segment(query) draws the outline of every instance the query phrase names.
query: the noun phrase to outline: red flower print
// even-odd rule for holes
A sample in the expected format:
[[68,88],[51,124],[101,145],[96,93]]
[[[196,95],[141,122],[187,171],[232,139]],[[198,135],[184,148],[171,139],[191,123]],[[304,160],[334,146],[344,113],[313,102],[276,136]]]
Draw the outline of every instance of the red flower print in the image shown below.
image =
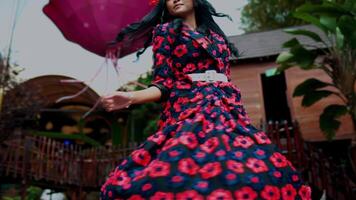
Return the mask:
[[[191,101],[189,102],[196,102],[203,99],[204,98],[203,94],[199,92],[200,93],[195,94],[193,98],[189,100]],[[204,115],[201,115],[202,118],[204,118]]]
[[142,171],[137,171],[139,172],[135,173],[134,179],[133,177],[133,181],[135,181],[139,180],[143,178],[147,175],[147,171],[145,170],[140,170]]
[[263,160],[261,160],[254,158],[249,158],[247,161],[246,166],[250,168],[253,172],[258,173],[262,172],[266,172],[268,169],[267,165],[265,164]]
[[240,189],[235,191],[235,195],[236,199],[241,200],[252,200],[256,199],[258,195],[257,194],[251,187],[245,186]]
[[171,151],[168,153],[170,157],[175,157],[179,155],[180,155],[181,152],[177,151],[178,150],[175,150]]
[[250,124],[251,122],[250,118],[249,117],[245,111],[243,109],[242,113],[244,114],[238,114],[238,122],[244,130],[249,131],[249,130],[246,126]]
[[205,70],[209,68],[209,65],[205,63],[199,62],[198,65],[198,69]]
[[219,52],[223,52],[227,47],[227,45],[225,44],[217,44],[219,51]]
[[281,189],[281,193],[283,200],[294,200],[297,193],[295,189],[291,184],[288,184]]
[[120,164],[123,165],[124,165],[129,161],[127,159],[123,160],[124,161]]
[[212,52],[215,57],[217,53],[216,50],[213,50]]
[[223,144],[224,144],[226,149],[228,150],[226,151],[231,151],[231,148],[229,142],[229,136],[225,135],[220,136],[222,137]]
[[262,132],[255,133],[254,136],[258,144],[271,144],[271,141],[265,133],[266,132],[260,131]]
[[226,155],[226,152],[223,150],[219,150],[214,154],[219,157],[222,156]]
[[165,151],[170,148],[176,146],[179,142],[178,140],[174,138],[169,138],[171,139],[168,139],[164,146],[163,145],[162,151]]
[[232,119],[231,119],[227,121],[227,125],[225,126],[230,127],[225,130],[228,132],[230,132],[234,131],[235,127],[236,129],[237,123]]
[[257,149],[255,153],[260,156],[266,155],[265,154],[265,152],[263,150],[259,149],[258,150]]
[[190,149],[194,149],[198,145],[198,141],[195,135],[195,134],[188,132],[190,133],[185,133],[185,134],[179,137],[179,142],[186,146]]
[[114,177],[113,175],[110,179],[110,184],[118,186],[122,186],[124,188],[122,189],[127,189],[131,187],[131,179],[125,171],[120,170],[115,172]]
[[213,163],[208,163],[203,166],[199,171],[203,179],[208,179],[214,177],[218,175],[222,172],[221,164],[218,162],[211,162]]
[[151,198],[150,196],[150,200],[158,200],[156,199],[165,200],[174,200],[174,194],[169,192],[163,192],[157,191]]
[[292,175],[292,180],[295,182],[299,181],[299,177],[296,175]]
[[185,110],[179,114],[178,119],[178,120],[182,120],[187,118],[191,115],[197,113],[197,112],[199,108],[200,107],[195,107],[197,108],[192,108]]
[[298,193],[302,200],[311,200],[311,188],[308,186],[304,185],[303,184],[300,188]]
[[[173,44],[174,40],[174,38],[170,36],[168,36],[167,39],[169,44]],[[169,29],[169,31],[173,32],[176,30],[173,29]]]
[[201,151],[198,152],[193,156],[197,159],[202,159],[206,157],[206,153]]
[[276,153],[273,153],[269,159],[270,159],[274,166],[281,168],[282,167],[286,167],[288,163],[286,157],[280,153],[278,152],[274,152]]
[[144,200],[144,198],[137,194],[138,195],[134,195],[132,196],[127,200]]
[[288,159],[287,161],[288,165],[292,170],[296,171],[296,169],[293,165]]
[[228,180],[235,180],[237,178],[236,174],[230,173],[229,173],[224,177]]
[[206,181],[199,181],[197,184],[198,187],[201,188],[207,188],[208,186],[208,182]]
[[212,123],[208,124],[207,126],[203,126],[203,131],[207,133],[209,133],[215,129],[215,125]]
[[154,160],[149,167],[149,176],[152,177],[160,177],[169,175],[170,171],[170,163],[165,162],[157,160]]
[[185,104],[189,102],[189,98],[187,97],[179,97],[176,102],[181,104]]
[[214,137],[210,138],[201,145],[200,144],[200,148],[204,151],[208,153],[212,153],[216,148],[219,144],[219,141],[217,137]]
[[152,46],[152,49],[155,53],[157,50],[157,49],[161,47],[163,42],[164,42],[165,38],[165,37],[157,35],[154,39],[153,43],[154,42]]
[[253,183],[255,183],[255,184],[260,182],[260,181],[259,177],[255,176],[251,176],[253,177],[250,177],[250,181]]
[[243,173],[244,171],[243,164],[239,162],[232,160],[228,160],[226,163],[227,168],[232,171],[236,173]]
[[204,200],[204,197],[197,192],[198,191],[192,190],[188,190],[177,194],[177,199],[182,200],[192,200],[190,199],[199,200]]
[[151,189],[152,188],[152,184],[148,183],[147,183],[143,185],[141,189],[143,190],[141,191],[146,191]]
[[173,176],[171,180],[173,182],[177,183],[183,181],[183,177],[178,175],[174,176]]
[[132,155],[132,160],[136,163],[140,165],[145,166],[151,161],[151,156],[149,152],[147,150],[143,149],[139,149],[134,151],[133,150],[131,157]]
[[164,57],[166,56],[159,53],[156,53],[155,56],[157,57],[155,59],[156,63],[155,61],[156,66],[159,66],[163,64],[166,57]]
[[238,136],[237,136],[234,141],[233,144],[234,147],[238,147],[247,148],[254,144],[254,142],[250,137],[246,136],[240,136],[242,135]]
[[262,198],[263,198],[267,200],[279,200],[280,198],[280,192],[278,187],[274,186],[266,185],[261,193]]
[[196,71],[196,67],[195,64],[191,63],[189,63],[184,67],[183,72],[186,73],[190,73],[194,71],[195,69]]
[[185,173],[191,175],[195,175],[199,169],[199,167],[192,158],[183,158],[185,159],[181,159],[178,163],[178,170],[182,172],[183,173]]
[[199,43],[195,40],[193,40],[192,43],[195,48],[199,48]]
[[221,58],[220,58],[216,60],[218,61],[217,67],[220,69],[223,69],[225,66],[225,64]]
[[181,112],[181,104],[177,102],[176,101],[173,105],[173,107],[176,113],[177,112]]
[[220,122],[224,123],[226,119],[227,118],[223,115],[219,115],[219,118]]
[[[215,128],[218,130],[221,130],[225,129],[225,126],[220,124],[221,125],[217,125]],[[218,102],[217,100],[215,103]]]
[[147,138],[148,141],[151,141],[159,145],[164,141],[166,137],[162,132],[163,131],[160,131],[152,135]]
[[233,157],[234,157],[239,160],[241,160],[243,158],[244,154],[242,151],[237,151],[233,153]]
[[279,171],[274,171],[273,174],[273,176],[277,178],[281,178],[282,177],[282,173]]
[[182,57],[184,55],[188,52],[188,50],[185,44],[180,44],[182,45],[179,45],[175,48],[173,53],[178,57]]
[[218,200],[216,199],[223,200],[229,200],[233,199],[232,193],[228,190],[221,189],[217,189],[212,192],[211,192],[207,198],[207,200]]

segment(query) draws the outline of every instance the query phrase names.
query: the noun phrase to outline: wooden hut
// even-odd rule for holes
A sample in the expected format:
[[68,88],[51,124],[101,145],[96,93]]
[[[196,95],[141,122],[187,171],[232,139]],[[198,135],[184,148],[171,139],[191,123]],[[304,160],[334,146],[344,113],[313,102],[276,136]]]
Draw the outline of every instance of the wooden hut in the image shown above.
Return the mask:
[[[301,104],[302,97],[292,97],[293,92],[296,87],[305,80],[312,77],[316,78],[320,80],[330,82],[330,78],[321,70],[314,70],[304,71],[297,67],[291,68],[287,70],[279,75],[270,76],[270,72],[279,66],[275,62],[278,55],[283,51],[282,44],[296,36],[283,32],[283,28],[269,31],[252,33],[228,37],[232,41],[239,50],[241,54],[240,58],[233,57],[230,59],[231,67],[231,76],[234,83],[241,90],[242,100],[247,113],[254,125],[260,127],[262,123],[268,122],[270,120],[277,121],[285,119],[289,121],[295,120],[299,122],[301,132],[304,139],[310,141],[322,141],[326,139],[319,127],[319,117],[325,107],[330,104],[342,104],[341,100],[335,96],[327,97],[310,107],[302,107]],[[350,138],[353,131],[351,117],[347,116],[340,117],[341,125],[336,135],[335,139],[343,139]],[[320,47],[321,45],[304,36],[297,36],[300,43],[312,46]],[[310,25],[305,25],[291,28],[295,28],[315,31],[321,33],[319,29]]]

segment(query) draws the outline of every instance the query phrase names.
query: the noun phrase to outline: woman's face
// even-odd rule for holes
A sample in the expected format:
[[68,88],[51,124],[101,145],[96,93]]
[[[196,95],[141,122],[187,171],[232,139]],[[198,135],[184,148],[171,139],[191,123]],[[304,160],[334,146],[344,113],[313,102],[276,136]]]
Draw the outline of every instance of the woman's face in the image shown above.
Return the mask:
[[184,18],[185,17],[190,14],[194,13],[194,0],[166,0],[166,4],[168,11],[170,14],[171,15]]

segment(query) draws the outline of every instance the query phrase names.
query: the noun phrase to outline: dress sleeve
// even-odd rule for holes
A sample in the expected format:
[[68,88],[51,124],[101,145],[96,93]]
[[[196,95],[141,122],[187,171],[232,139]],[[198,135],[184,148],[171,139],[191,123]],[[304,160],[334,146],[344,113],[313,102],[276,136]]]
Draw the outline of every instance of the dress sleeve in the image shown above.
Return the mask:
[[153,79],[149,86],[155,86],[160,90],[162,94],[160,100],[157,102],[162,102],[166,101],[169,97],[171,89],[174,83],[174,75],[172,69],[172,64],[171,51],[173,44],[173,39],[169,32],[168,28],[167,28],[166,24],[158,24],[153,30],[152,46],[153,54]]

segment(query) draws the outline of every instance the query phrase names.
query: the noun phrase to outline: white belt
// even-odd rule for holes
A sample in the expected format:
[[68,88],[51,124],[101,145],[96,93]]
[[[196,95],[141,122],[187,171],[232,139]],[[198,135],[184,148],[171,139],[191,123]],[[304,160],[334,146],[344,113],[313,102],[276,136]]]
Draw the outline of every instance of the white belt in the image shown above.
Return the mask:
[[205,81],[210,82],[219,81],[228,82],[228,80],[225,74],[223,73],[217,73],[216,70],[206,70],[205,73],[194,73],[188,74],[192,79],[194,81]]

